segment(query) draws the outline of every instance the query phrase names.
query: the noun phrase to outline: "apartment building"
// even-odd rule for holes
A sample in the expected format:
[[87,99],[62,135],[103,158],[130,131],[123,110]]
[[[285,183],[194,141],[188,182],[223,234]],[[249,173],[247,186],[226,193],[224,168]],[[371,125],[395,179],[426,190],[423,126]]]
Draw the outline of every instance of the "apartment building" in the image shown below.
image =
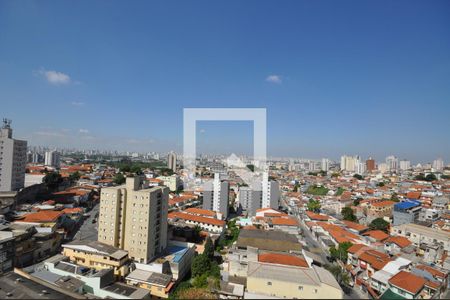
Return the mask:
[[50,166],[55,168],[59,168],[60,164],[60,157],[59,153],[55,150],[51,150],[53,151],[49,151],[45,152],[45,158],[44,162],[46,166]]
[[403,224],[413,223],[417,221],[419,217],[420,212],[422,208],[420,202],[411,200],[412,201],[406,201],[397,203],[394,205],[393,218],[393,225],[395,226]]
[[384,201],[374,202],[368,205],[367,212],[367,222],[369,223],[373,220],[377,218],[381,218],[389,220],[391,219],[393,210],[395,203],[394,201],[386,200]]
[[262,208],[271,208],[278,209],[279,205],[280,192],[279,189],[279,184],[278,182],[273,180],[269,180],[269,176],[267,172],[263,174],[262,187]]
[[123,249],[128,251],[131,258],[142,263],[147,263],[159,253],[160,253],[167,247],[167,227],[168,197],[169,189],[166,187],[155,187],[149,188],[147,182],[143,180],[143,177],[138,176],[126,178],[126,183],[120,186],[103,188],[101,192],[101,197],[99,219],[98,241],[109,245]]
[[255,216],[256,214],[257,209],[261,208],[262,204],[262,191],[259,191],[247,186],[244,186],[239,188],[238,199],[239,197],[239,203],[242,209],[246,212],[248,216]]
[[17,191],[24,187],[25,177],[25,173],[27,158],[26,149],[27,151],[27,142],[22,140],[17,140],[12,138],[12,129],[10,125],[11,121],[4,119],[2,128],[0,130],[0,192],[5,191]]
[[173,175],[169,176],[161,176],[157,178],[163,181],[163,185],[168,187],[171,190],[169,191],[176,192],[181,186],[182,188],[182,182],[179,176],[177,175]]
[[213,183],[205,187],[203,194],[203,209],[219,212],[226,218],[228,216],[229,200],[229,183],[225,181],[220,181],[220,173],[215,173]]
[[174,172],[176,172],[177,158],[176,154],[174,152],[170,152],[168,155],[167,162],[167,167],[173,171]]

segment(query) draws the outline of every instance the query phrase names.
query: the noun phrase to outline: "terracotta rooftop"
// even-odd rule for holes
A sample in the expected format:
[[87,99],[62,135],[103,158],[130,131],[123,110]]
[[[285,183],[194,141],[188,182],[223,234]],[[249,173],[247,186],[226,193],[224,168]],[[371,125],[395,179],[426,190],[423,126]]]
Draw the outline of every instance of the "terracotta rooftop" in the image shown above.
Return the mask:
[[192,214],[196,214],[210,217],[214,217],[216,216],[216,212],[209,210],[197,208],[187,208],[184,212]]
[[393,243],[400,247],[400,248],[404,248],[410,245],[411,245],[411,240],[410,242],[407,238],[400,236],[390,236],[385,242]]
[[373,231],[369,231],[362,234],[365,236],[368,236],[376,240],[377,241],[382,241],[390,237],[389,236],[389,235],[384,232],[380,230],[371,230]]
[[271,222],[273,225],[288,226],[298,226],[298,222],[296,219],[292,218],[289,218],[279,217],[277,218],[273,218],[272,217]]
[[412,199],[419,199],[421,196],[421,192],[408,192],[407,194],[407,198]]
[[297,256],[285,254],[275,253],[263,253],[258,255],[258,261],[261,262],[275,264],[294,266],[308,268],[309,266],[305,259]]
[[380,207],[393,206],[396,202],[388,200],[384,201],[383,201],[372,203],[371,205],[374,207]]
[[227,223],[224,221],[213,218],[200,216],[190,214],[183,212],[171,212],[168,216],[169,220],[171,218],[177,218],[191,221],[201,223],[213,225],[218,226],[223,226]]
[[422,270],[429,272],[433,277],[438,277],[443,279],[447,277],[447,275],[440,271],[430,266],[424,265],[417,265],[416,268]]
[[387,263],[391,261],[390,257],[386,254],[375,250],[366,250],[359,255],[359,259],[371,265],[374,270],[381,270]]
[[328,220],[329,218],[329,216],[325,215],[316,214],[316,213],[310,211],[306,211],[306,215],[312,220],[323,220],[321,221]]
[[16,220],[19,222],[44,223],[51,222],[56,222],[58,218],[64,214],[64,213],[60,211],[44,210],[43,210],[38,212],[32,213],[25,215],[22,219]]
[[415,295],[422,289],[426,282],[424,278],[417,276],[409,272],[403,271],[401,271],[395,275],[391,278],[389,279],[389,283],[399,288],[409,292]]
[[348,228],[353,229],[358,231],[362,231],[368,229],[368,227],[364,225],[358,223],[345,220],[343,221],[342,221]]

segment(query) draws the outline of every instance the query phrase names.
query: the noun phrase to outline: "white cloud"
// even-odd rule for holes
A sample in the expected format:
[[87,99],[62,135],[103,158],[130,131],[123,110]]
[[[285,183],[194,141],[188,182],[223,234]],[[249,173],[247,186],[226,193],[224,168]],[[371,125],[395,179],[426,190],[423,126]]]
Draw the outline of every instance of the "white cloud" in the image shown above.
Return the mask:
[[89,130],[87,129],[79,129],[79,133],[86,134],[90,133],[89,132]]
[[266,81],[272,83],[280,84],[282,83],[282,79],[280,75],[270,75],[266,77]]
[[42,69],[36,72],[36,73],[44,77],[50,84],[57,85],[65,85],[71,83],[71,79],[70,76],[64,73],[52,70],[48,70]]
[[82,106],[86,105],[85,104],[84,102],[78,101],[73,101],[72,100],[71,105],[75,106],[79,106],[77,107]]
[[50,131],[39,131],[34,133],[39,136],[56,137],[65,137],[66,135],[62,133],[58,132]]

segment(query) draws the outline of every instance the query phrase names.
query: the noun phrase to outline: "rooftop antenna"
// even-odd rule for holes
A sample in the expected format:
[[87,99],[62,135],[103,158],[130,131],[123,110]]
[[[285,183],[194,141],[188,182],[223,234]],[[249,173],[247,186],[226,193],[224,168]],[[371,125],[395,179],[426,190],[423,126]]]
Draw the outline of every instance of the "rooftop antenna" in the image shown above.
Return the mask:
[[9,129],[12,121],[10,119],[4,118],[3,119],[3,127],[1,128],[8,129]]

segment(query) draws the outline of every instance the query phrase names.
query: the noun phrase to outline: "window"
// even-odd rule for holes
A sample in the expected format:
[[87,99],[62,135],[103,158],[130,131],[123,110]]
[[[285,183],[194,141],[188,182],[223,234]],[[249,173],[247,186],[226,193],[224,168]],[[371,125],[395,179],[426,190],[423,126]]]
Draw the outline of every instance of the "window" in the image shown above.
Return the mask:
[[314,293],[317,294],[318,292],[318,290],[316,289],[314,289]]
[[303,286],[298,286],[298,290],[303,290]]
[[272,282],[268,281],[267,284],[269,286],[273,285],[272,284]]

